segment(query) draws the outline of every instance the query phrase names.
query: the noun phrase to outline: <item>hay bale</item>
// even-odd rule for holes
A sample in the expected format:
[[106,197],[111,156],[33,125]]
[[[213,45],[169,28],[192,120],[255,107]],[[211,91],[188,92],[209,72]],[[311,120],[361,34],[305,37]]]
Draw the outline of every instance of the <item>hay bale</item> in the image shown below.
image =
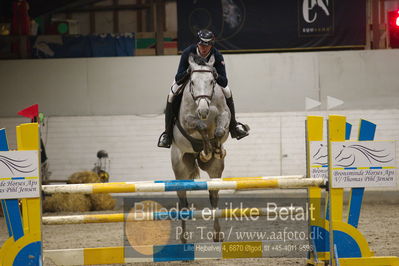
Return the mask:
[[107,193],[103,193],[99,194],[94,194],[90,195],[90,197],[92,205],[93,210],[97,211],[108,210],[112,210],[114,209],[116,204],[116,200],[113,198]]
[[46,196],[43,202],[43,211],[46,212],[84,212],[92,210],[92,204],[90,196],[86,194],[77,194],[61,193],[57,193],[50,196]]
[[[94,194],[77,194],[61,193],[57,193],[50,196],[46,196],[43,202],[43,212],[81,212],[90,211],[113,210],[117,202],[108,193]],[[89,171],[85,171],[81,172],[77,172],[71,175],[68,179],[68,184],[100,183],[101,181],[100,177],[95,172]]]
[[68,184],[75,184],[94,183],[100,183],[101,181],[100,177],[97,174],[97,173],[90,171],[83,171],[81,172],[77,172],[71,175],[68,179]]

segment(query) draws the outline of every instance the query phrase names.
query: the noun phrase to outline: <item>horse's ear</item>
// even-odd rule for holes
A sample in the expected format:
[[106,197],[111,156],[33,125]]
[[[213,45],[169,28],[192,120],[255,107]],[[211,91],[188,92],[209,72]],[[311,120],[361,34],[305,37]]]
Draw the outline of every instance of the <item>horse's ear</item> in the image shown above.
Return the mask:
[[194,56],[192,53],[189,55],[188,63],[189,62],[191,68],[193,69],[194,65],[195,65]]
[[215,58],[214,55],[212,55],[209,60],[207,64],[209,66],[213,66],[215,62]]

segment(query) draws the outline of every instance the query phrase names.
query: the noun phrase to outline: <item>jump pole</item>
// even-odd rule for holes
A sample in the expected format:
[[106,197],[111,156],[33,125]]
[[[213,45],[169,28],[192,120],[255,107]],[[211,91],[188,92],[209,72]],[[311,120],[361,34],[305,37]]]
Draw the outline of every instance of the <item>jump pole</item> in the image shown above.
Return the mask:
[[90,194],[101,193],[125,193],[148,192],[162,192],[188,190],[194,191],[201,190],[233,190],[256,189],[281,188],[298,188],[319,187],[325,185],[325,181],[320,178],[301,178],[299,179],[281,179],[253,180],[231,181],[187,181],[183,182],[167,181],[157,181],[153,183],[127,182],[111,183],[76,184],[58,185],[46,185],[42,186],[42,189],[45,194],[64,193],[86,193]]
[[[306,178],[306,176],[304,175],[287,175],[283,176],[264,176],[244,177],[224,177],[219,179],[215,179],[203,178],[192,180],[162,180],[163,183],[164,182],[174,182],[199,181],[209,181],[213,180],[222,181],[227,181],[248,180],[259,180],[280,179],[297,179]],[[157,181],[149,180],[147,181],[135,181],[135,183],[150,183],[161,182],[161,181]],[[50,182],[59,183],[67,183],[67,180],[53,180]]]
[[187,211],[179,211],[175,212],[171,211],[165,212],[146,212],[118,213],[104,214],[82,215],[54,216],[46,216],[42,217],[42,223],[45,225],[79,224],[96,223],[132,222],[149,221],[176,220],[195,220],[208,219],[209,217],[216,218],[220,218],[233,219],[233,218],[266,216],[272,218],[278,216],[281,211],[284,210],[284,215],[293,215],[302,212],[307,212],[303,208],[301,209],[295,206],[290,207],[281,207],[273,209],[266,208],[222,209],[214,210],[210,209],[194,211],[189,210]]

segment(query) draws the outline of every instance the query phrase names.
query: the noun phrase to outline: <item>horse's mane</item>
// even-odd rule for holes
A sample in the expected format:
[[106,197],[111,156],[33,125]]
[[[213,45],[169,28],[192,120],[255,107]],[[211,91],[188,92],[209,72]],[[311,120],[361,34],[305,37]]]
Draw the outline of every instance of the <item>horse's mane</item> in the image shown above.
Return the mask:
[[197,65],[206,66],[207,66],[207,62],[206,58],[204,58],[196,54],[191,53],[190,56],[192,56],[194,61]]

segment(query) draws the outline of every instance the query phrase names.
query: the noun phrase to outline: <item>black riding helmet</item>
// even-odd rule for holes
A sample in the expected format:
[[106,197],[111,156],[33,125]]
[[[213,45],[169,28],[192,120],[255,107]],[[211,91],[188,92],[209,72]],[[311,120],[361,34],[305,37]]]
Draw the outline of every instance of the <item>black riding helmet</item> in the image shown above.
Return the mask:
[[204,30],[200,30],[197,34],[198,42],[198,44],[205,45],[214,45],[215,41],[215,36],[212,31],[206,30],[208,29],[202,29]]

